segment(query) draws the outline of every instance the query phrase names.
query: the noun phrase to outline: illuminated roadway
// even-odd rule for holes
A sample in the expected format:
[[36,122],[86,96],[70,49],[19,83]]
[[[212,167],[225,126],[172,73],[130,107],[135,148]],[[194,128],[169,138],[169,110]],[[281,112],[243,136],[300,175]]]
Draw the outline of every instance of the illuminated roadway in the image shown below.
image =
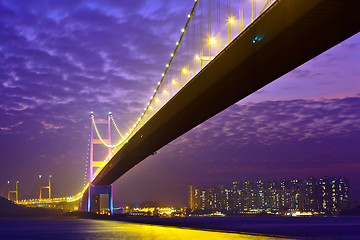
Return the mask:
[[323,52],[360,31],[360,0],[279,0],[273,5],[244,31],[182,89],[159,110],[112,158],[96,177],[92,183],[96,186],[106,186],[112,183],[141,161],[165,145],[221,111]]

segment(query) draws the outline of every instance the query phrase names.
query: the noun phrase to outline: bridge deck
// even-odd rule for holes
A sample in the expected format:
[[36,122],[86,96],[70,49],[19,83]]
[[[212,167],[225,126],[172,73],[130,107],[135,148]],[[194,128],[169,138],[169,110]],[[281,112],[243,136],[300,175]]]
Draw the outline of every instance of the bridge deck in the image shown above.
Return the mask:
[[[114,156],[92,183],[97,186],[108,185],[112,183],[134,166],[165,145],[216,114],[309,60],[360,31],[360,0],[354,0],[341,1],[337,0],[279,0],[252,24],[199,73],[142,127]],[[262,40],[252,43],[256,37]]]

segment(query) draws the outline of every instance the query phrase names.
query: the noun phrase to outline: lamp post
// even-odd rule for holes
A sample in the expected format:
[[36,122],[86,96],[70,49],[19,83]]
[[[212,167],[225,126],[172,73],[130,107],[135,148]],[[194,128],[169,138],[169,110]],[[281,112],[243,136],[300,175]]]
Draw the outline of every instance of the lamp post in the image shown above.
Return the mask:
[[231,37],[231,31],[232,25],[235,21],[233,17],[230,17],[228,20],[227,28],[228,32],[227,30],[228,35],[227,33],[228,37],[228,44],[230,43]]
[[176,85],[176,83],[177,83],[175,79],[174,78],[171,82],[170,91],[170,96],[172,99],[173,94],[172,96],[172,85]]
[[199,55],[195,55],[194,57],[193,66],[193,78],[195,75],[195,71],[196,61],[200,59]]

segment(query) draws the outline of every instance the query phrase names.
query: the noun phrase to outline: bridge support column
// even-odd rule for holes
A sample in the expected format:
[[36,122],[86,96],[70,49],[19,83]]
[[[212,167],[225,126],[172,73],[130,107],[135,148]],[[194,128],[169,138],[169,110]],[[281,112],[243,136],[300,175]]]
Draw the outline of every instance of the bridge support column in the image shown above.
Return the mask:
[[18,185],[19,181],[16,181],[16,187],[14,191],[11,191],[10,188],[10,181],[8,181],[9,188],[8,191],[8,198],[9,202],[11,200],[10,195],[11,193],[15,193],[16,195],[15,194],[16,198],[15,197],[16,201],[15,199],[16,204],[18,201]]
[[95,213],[100,214],[101,206],[102,204],[101,199],[101,195],[108,195],[109,199],[108,201],[109,207],[109,211],[110,215],[113,215],[113,190],[112,185],[106,186],[96,186],[90,185],[88,191],[88,212],[92,212]]
[[[95,186],[91,184],[91,183],[95,176],[96,170],[97,169],[102,166],[103,161],[95,161],[94,156],[94,144],[101,144],[107,143],[105,144],[111,145],[111,113],[110,111],[107,119],[99,119],[95,120],[94,117],[93,112],[91,112],[90,138],[89,159],[89,185],[87,199],[87,211],[96,213],[100,214],[101,199],[101,195],[108,195],[109,199],[109,213],[113,216],[113,191],[112,184],[108,186]],[[100,124],[107,125],[108,130],[107,139],[94,138],[94,130],[96,131],[98,130],[94,129],[96,124]],[[111,148],[108,148],[108,153],[111,154]]]

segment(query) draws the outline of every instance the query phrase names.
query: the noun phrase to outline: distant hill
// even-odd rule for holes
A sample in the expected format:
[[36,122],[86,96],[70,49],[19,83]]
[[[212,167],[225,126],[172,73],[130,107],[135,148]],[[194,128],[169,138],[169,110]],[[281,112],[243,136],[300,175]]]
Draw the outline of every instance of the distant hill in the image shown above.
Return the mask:
[[37,208],[39,207],[32,208],[14,204],[14,203],[2,197],[0,197],[0,216],[1,218],[8,217],[43,217],[58,216],[63,214],[62,210],[57,209]]

